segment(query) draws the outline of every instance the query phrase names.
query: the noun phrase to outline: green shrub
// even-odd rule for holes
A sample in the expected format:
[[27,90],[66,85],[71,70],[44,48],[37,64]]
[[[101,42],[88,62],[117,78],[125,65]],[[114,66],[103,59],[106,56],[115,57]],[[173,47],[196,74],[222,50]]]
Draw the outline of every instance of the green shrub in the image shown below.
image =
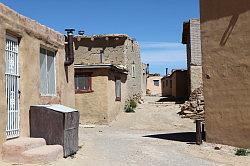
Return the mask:
[[135,100],[130,100],[130,105],[134,110],[137,106],[137,104]]
[[134,110],[137,106],[137,104],[135,100],[131,99],[127,101],[126,100],[125,108],[124,109],[126,113],[130,113],[135,112]]
[[248,149],[239,148],[235,150],[237,151],[236,152],[235,155],[240,156],[247,156],[250,152],[250,151],[246,150]]

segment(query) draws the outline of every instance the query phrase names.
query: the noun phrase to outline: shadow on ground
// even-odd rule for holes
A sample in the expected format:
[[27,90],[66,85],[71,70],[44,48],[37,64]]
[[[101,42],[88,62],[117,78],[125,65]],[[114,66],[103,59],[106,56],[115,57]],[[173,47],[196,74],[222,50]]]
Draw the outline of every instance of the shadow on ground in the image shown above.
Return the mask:
[[178,133],[172,133],[164,134],[148,135],[142,137],[146,137],[153,138],[162,139],[176,141],[182,142],[186,142],[190,144],[195,143],[196,139],[196,133],[194,132],[182,132]]
[[156,102],[175,102],[177,104],[181,104],[185,103],[186,99],[184,98],[177,98],[169,96],[170,97],[166,97],[162,98]]

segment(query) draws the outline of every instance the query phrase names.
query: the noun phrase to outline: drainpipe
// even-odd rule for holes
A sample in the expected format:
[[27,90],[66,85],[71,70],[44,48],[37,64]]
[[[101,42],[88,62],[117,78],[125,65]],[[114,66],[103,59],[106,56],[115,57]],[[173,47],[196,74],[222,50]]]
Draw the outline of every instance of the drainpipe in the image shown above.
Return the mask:
[[65,66],[69,66],[74,63],[74,49],[73,45],[74,41],[74,36],[73,32],[76,30],[72,29],[65,29],[66,33],[67,31],[67,36],[65,36],[65,45],[66,59],[64,63]]

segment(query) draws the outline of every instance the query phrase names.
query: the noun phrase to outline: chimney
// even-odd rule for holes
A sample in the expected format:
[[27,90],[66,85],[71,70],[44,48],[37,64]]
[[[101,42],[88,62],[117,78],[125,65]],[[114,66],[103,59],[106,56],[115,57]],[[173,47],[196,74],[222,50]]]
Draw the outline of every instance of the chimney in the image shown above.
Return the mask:
[[168,76],[168,68],[166,68],[166,76]]

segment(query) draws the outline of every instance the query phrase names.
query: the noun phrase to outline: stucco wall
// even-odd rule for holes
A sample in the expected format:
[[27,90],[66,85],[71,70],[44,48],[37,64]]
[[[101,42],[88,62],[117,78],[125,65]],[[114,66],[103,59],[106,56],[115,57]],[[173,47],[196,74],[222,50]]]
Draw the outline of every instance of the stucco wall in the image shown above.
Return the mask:
[[180,71],[176,72],[176,96],[174,97],[181,98],[187,99],[188,97],[188,81],[187,77],[188,77],[186,69],[185,71]]
[[107,72],[109,71],[102,69],[98,70],[85,70],[83,71],[89,72],[93,72],[92,75],[92,88],[93,92],[89,93],[74,94],[76,99],[75,101],[77,110],[80,112],[80,123],[84,124],[89,123],[108,124],[108,95],[108,79]]
[[[162,96],[162,91],[161,86],[162,88],[161,82],[161,78],[163,77],[159,76],[149,76],[147,79],[147,88],[150,92],[150,95],[155,95]],[[159,86],[155,86],[154,83],[153,79],[154,80],[159,80]]]
[[[85,93],[75,94],[76,98],[76,107],[80,113],[80,123],[85,124],[91,123],[92,124],[107,124],[114,120],[118,114],[122,112],[124,108],[124,104],[127,97],[126,88],[126,79],[127,75],[107,69],[85,69],[82,71],[91,73],[92,84],[92,88],[93,92]],[[122,83],[121,84],[121,101],[116,101],[115,90],[115,78],[121,78]]]
[[250,108],[250,63],[249,59],[250,51],[250,5],[249,0],[201,0],[201,25],[202,43],[203,65],[203,80],[204,88],[205,108],[206,112],[205,116],[207,139],[208,142],[212,142],[226,144],[241,147],[250,148]]
[[[0,53],[1,57],[0,78],[1,78],[0,85],[0,95],[5,99],[0,101],[1,105],[0,111],[1,115],[1,122],[0,126],[1,132],[1,143],[5,140],[5,132],[7,112],[6,105],[7,105],[5,97],[5,63],[4,59],[5,55],[5,40],[7,31],[20,39],[19,48],[19,60],[20,82],[20,128],[21,136],[29,136],[29,109],[31,105],[54,103],[59,103],[71,107],[75,107],[74,88],[73,65],[71,66],[65,72],[64,63],[65,56],[64,49],[64,39],[63,35],[48,28],[32,20],[18,14],[0,3]],[[42,45],[56,51],[56,96],[52,98],[50,97],[41,97],[39,92],[40,80],[40,46]],[[66,75],[68,75],[68,79],[66,81]]]
[[[109,122],[113,121],[115,119],[118,114],[124,111],[125,102],[127,98],[127,87],[126,83],[127,79],[127,75],[116,72],[109,71],[108,90],[108,110]],[[115,81],[116,77],[120,77],[121,81],[121,101],[116,101],[115,88]]]
[[[172,89],[170,87],[170,82],[171,78],[169,77],[163,77],[161,80],[162,92],[162,96],[171,96],[172,94]],[[167,82],[169,83],[166,83]]]

